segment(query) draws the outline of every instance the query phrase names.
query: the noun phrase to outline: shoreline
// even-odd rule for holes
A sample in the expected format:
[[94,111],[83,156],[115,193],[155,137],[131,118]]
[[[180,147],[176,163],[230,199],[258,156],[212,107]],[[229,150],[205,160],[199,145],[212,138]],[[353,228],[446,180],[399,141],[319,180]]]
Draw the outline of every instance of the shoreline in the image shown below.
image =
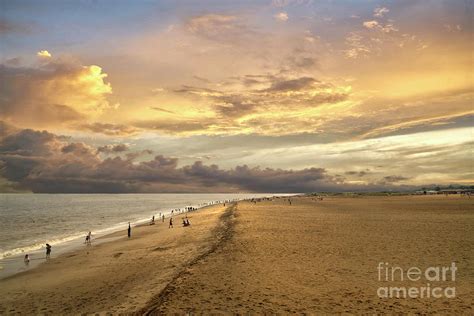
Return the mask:
[[[0,259],[0,281],[14,277],[19,274],[26,273],[41,266],[43,264],[47,262],[44,252],[45,252],[44,245],[43,247],[26,252],[17,253]],[[81,235],[75,235],[70,237],[65,237],[67,240],[57,243],[53,243],[53,250],[51,259],[70,254],[83,248],[88,246],[84,243],[85,234]],[[110,227],[105,228],[94,234],[92,240],[92,245],[99,245],[103,243],[112,242],[121,237],[120,231],[126,233],[126,228],[128,224],[124,223],[115,224]],[[189,206],[195,208],[193,210],[185,211],[181,211],[188,206],[174,209],[180,211],[172,214],[171,211],[162,213],[167,221],[172,216],[185,215],[191,213],[200,211],[212,206],[222,204],[225,202],[217,201],[210,201],[205,203]],[[149,226],[150,218],[139,219],[131,223],[132,228],[137,228]],[[30,256],[30,264],[25,266],[23,259],[27,252]],[[161,220],[155,218],[155,222],[160,222]]]
[[[148,194],[151,195],[157,195],[157,205],[148,205],[149,209],[142,209],[140,213],[130,213],[131,217],[127,218],[123,214],[119,214],[115,221],[111,221],[110,218],[114,218],[115,214],[113,213],[109,216],[105,215],[93,222],[87,221],[73,223],[78,226],[72,226],[63,232],[54,228],[51,232],[56,231],[56,234],[39,234],[21,231],[23,234],[22,239],[12,239],[12,243],[1,245],[0,262],[0,280],[2,277],[2,263],[13,258],[43,251],[46,243],[53,245],[53,256],[58,246],[79,242],[84,239],[88,232],[92,230],[93,236],[104,236],[122,229],[128,225],[129,221],[133,226],[148,223],[153,215],[157,218],[159,213],[164,214],[167,218],[171,215],[171,210],[176,210],[180,213],[189,207],[197,209],[210,205],[226,201],[230,202],[254,197],[257,198],[264,196],[266,197],[276,195],[293,195],[293,193],[257,193],[253,196],[249,194],[226,194],[214,193],[210,194],[181,194],[187,197],[174,203],[167,203],[161,204],[160,197],[165,196],[170,194]],[[48,195],[67,196],[72,194],[46,194]],[[14,231],[5,237],[9,240],[11,236],[15,236]],[[0,194],[0,197],[9,196],[13,194]],[[66,218],[59,218],[60,222],[69,220]],[[101,223],[104,216],[110,219]],[[110,194],[110,196],[121,196],[124,194]],[[208,199],[202,198],[210,195],[214,195]],[[77,194],[75,195],[88,196],[90,194]],[[9,204],[9,200],[7,199],[2,202]],[[0,213],[0,215],[9,216],[8,211],[5,215]],[[49,220],[54,224],[54,218]],[[24,194],[15,194],[17,195],[24,196]],[[144,194],[139,194],[136,196],[141,196]],[[44,208],[44,204],[40,205]]]
[[[116,232],[108,235],[116,240],[87,246],[62,254],[31,269],[0,280],[0,313],[17,313],[20,308],[28,314],[24,308],[28,308],[31,313],[44,313],[51,312],[69,314],[80,308],[85,308],[79,297],[89,296],[91,292],[95,293],[89,300],[99,300],[89,308],[89,312],[110,311],[112,299],[116,314],[141,308],[153,297],[169,284],[173,277],[197,257],[211,248],[215,240],[215,234],[221,225],[221,215],[232,203],[226,204],[226,208],[221,204],[209,205],[188,213],[176,214],[174,228],[168,228],[168,222],[137,226],[132,229],[132,237],[128,240],[125,229],[122,234]],[[52,305],[47,308],[41,307],[52,293],[58,297],[63,297],[65,284],[75,284],[71,295],[70,306],[59,299],[51,300]],[[191,227],[182,227],[181,218],[187,215],[191,223]],[[153,289],[146,289],[149,282],[154,284]],[[15,303],[18,299],[25,299],[22,304]],[[39,299],[34,299],[25,293],[30,293]],[[108,296],[108,292],[115,293],[112,298]],[[123,289],[129,287],[128,291]]]
[[[0,281],[6,278],[34,269],[46,260],[44,246],[46,242],[53,246],[52,259],[85,246],[84,239],[87,233],[85,230],[83,233],[72,233],[71,235],[53,238],[42,242],[38,242],[34,245],[20,247],[4,251],[4,254],[9,253],[14,253],[11,255],[0,257]],[[158,210],[150,210],[148,215],[138,218],[131,222],[132,227],[146,226],[150,222],[152,214],[156,217],[155,222],[162,221],[157,217],[160,212],[167,220],[172,214],[171,210],[175,211],[174,215],[178,215],[200,210],[206,207],[222,203],[228,203],[234,201],[245,199],[233,198],[233,199],[201,201],[184,205],[169,207],[162,211]],[[121,231],[126,229],[128,222],[113,223],[108,226],[92,232],[92,242],[96,244],[104,242],[104,238],[108,242]],[[23,259],[25,254],[30,254],[30,264],[26,266]],[[194,210],[186,210],[189,206]],[[272,194],[268,192],[268,197]]]
[[[102,242],[103,238],[108,238],[115,233],[126,229],[129,221],[120,218],[121,221],[109,223],[104,226],[91,229],[86,229],[82,232],[77,232],[77,230],[66,235],[53,236],[50,238],[41,237],[36,240],[32,240],[30,245],[19,245],[15,248],[2,251],[0,259],[0,280],[10,276],[30,270],[36,267],[45,260],[45,244],[48,243],[53,246],[52,257],[56,257],[65,253],[79,249],[85,244],[84,240],[88,231],[92,231],[93,243]],[[218,196],[221,194],[211,194],[215,196],[206,200],[198,197],[192,200],[192,198],[200,195],[205,196],[209,194],[196,194],[192,196],[184,203],[177,201],[175,205],[159,206],[155,208],[152,207],[141,215],[130,220],[132,226],[136,226],[145,225],[150,222],[152,215],[156,216],[155,221],[159,221],[158,214],[163,214],[167,220],[174,210],[176,215],[186,213],[188,208],[192,208],[195,211],[205,207],[219,203],[229,202],[248,199],[249,198],[258,198],[274,196],[286,196],[293,195],[293,193],[259,193],[252,197],[246,194],[240,197],[234,195],[226,196]],[[24,263],[24,255],[29,253],[30,259],[30,263],[27,267]],[[81,227],[85,227],[90,226],[85,222]]]

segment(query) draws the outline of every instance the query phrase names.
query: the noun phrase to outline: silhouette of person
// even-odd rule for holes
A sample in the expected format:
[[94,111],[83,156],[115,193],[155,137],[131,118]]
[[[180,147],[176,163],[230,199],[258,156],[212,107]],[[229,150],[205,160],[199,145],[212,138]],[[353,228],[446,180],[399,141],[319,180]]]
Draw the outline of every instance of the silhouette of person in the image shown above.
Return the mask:
[[47,243],[46,246],[46,259],[49,259],[51,254],[52,246]]

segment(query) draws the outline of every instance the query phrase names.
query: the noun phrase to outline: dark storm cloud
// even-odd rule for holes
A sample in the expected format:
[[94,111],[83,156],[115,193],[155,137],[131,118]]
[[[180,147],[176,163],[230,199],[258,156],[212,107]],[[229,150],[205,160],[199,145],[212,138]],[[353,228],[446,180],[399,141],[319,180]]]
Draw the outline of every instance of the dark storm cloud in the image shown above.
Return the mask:
[[383,178],[384,181],[390,183],[398,182],[403,181],[405,181],[411,179],[403,176],[391,175],[393,176],[387,176]]
[[331,178],[327,176],[325,170],[320,168],[312,168],[294,171],[295,170],[287,170],[255,167],[251,168],[245,165],[236,167],[229,170],[222,170],[216,165],[207,166],[200,162],[195,162],[192,166],[184,166],[183,170],[185,174],[193,178],[199,179],[205,185],[212,186],[216,183],[229,184],[252,191],[263,192],[307,192],[329,187],[327,181],[331,182]]
[[55,144],[57,139],[55,135],[45,131],[36,131],[29,129],[19,131],[18,133],[5,136],[0,143],[0,152],[4,154],[26,156],[47,156],[51,154],[53,144]]
[[[101,158],[97,149],[86,144],[78,142],[69,142],[67,138],[44,131],[24,130],[15,130],[0,140],[0,152],[1,178],[11,183],[13,188],[38,192],[206,192],[239,192],[243,191],[262,192],[292,192],[329,191],[344,189],[362,189],[344,184],[342,177],[333,177],[321,168],[308,168],[300,170],[290,170],[254,167],[244,165],[229,169],[222,169],[217,165],[204,165],[200,160],[182,167],[178,166],[178,159],[157,154],[152,160],[134,162],[132,157],[123,157],[117,156]],[[119,144],[102,150],[121,153],[129,147]],[[151,154],[151,151],[143,151],[136,154]],[[397,179],[385,179],[394,181]]]

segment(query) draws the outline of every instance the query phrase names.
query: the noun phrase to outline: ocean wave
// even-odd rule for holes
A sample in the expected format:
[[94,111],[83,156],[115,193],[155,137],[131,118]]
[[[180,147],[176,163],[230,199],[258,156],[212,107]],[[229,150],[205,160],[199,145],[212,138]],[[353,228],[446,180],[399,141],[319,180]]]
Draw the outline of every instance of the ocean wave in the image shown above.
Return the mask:
[[[65,244],[69,242],[78,241],[82,239],[89,233],[85,231],[80,233],[73,233],[67,236],[55,236],[43,241],[24,246],[2,251],[0,249],[0,260],[18,256],[18,255],[31,253],[32,252],[36,252],[44,248],[47,242],[53,246],[60,246]],[[96,238],[119,231],[126,228],[129,222],[128,221],[123,221],[105,228],[96,230],[92,232],[93,238]],[[147,218],[143,217],[132,222],[130,222],[133,225],[139,225],[150,221],[149,215]],[[163,211],[160,213],[166,216],[164,217],[169,217],[171,215],[171,211]],[[209,205],[210,202],[202,204]],[[174,208],[177,209],[184,209],[184,207],[180,208]]]

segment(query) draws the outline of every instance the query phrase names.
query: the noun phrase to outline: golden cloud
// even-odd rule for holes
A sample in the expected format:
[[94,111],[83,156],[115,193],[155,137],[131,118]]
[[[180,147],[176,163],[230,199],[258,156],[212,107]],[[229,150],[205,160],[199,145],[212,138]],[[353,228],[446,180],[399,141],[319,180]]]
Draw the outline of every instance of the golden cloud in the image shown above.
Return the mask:
[[42,50],[38,52],[37,51],[37,56],[43,58],[50,58],[53,56],[46,50]]
[[102,72],[101,67],[94,65],[84,66],[74,62],[55,59],[46,51],[42,51],[37,54],[46,61],[31,67],[4,65],[0,65],[0,81],[4,83],[0,89],[1,98],[0,103],[0,113],[8,121],[19,126],[37,127],[41,126],[60,125],[73,121],[84,120],[88,121],[96,119],[102,112],[110,107],[107,97],[112,93],[111,84],[104,81],[108,74]]

